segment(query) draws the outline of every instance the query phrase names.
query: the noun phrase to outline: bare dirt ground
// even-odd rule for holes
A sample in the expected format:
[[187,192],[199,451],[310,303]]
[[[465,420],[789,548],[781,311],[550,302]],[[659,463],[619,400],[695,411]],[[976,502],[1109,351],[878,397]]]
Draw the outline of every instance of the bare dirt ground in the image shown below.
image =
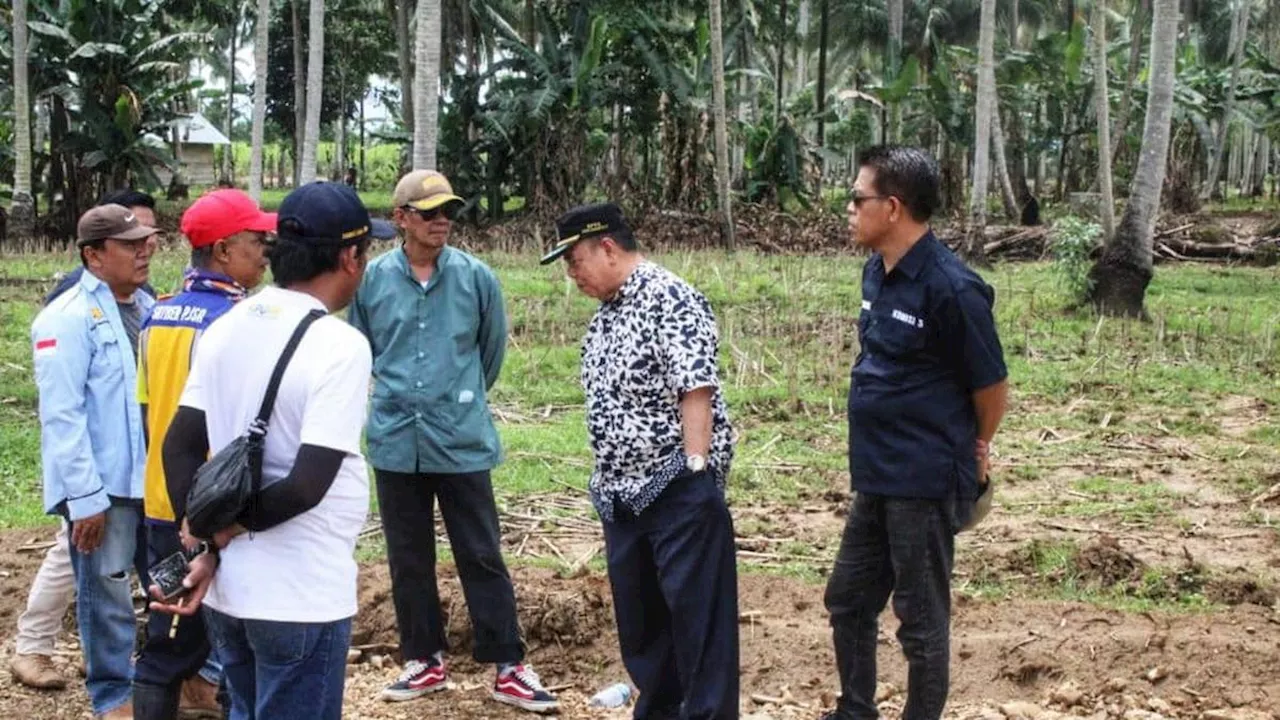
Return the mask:
[[[1095,605],[1019,598],[980,601],[958,592],[955,609],[951,718],[1053,719],[1061,716],[1154,720],[1158,717],[1215,720],[1265,720],[1280,704],[1280,617],[1274,608],[1251,602],[1270,598],[1242,594],[1224,610],[1194,614],[1108,610]],[[743,712],[776,718],[813,717],[832,704],[837,690],[821,585],[748,570],[741,578]],[[564,717],[622,717],[626,712],[588,710],[585,699],[599,687],[626,677],[618,660],[607,579],[587,569],[570,572],[521,565],[514,571],[530,658],[549,686],[560,687]],[[361,569],[361,611],[352,640],[362,657],[350,667],[347,718],[412,718],[427,713],[444,717],[515,717],[521,714],[493,703],[487,696],[492,670],[467,658],[470,642],[461,590],[449,567],[440,576],[453,647],[453,691],[406,705],[389,705],[376,700],[377,691],[395,675],[395,627],[386,567],[377,562]],[[4,672],[0,678],[0,707],[5,717],[88,718],[87,702],[76,671],[74,638],[69,629],[60,639],[60,659],[73,683],[67,691],[51,693],[22,689]],[[17,551],[38,538],[27,531],[0,535],[0,626],[12,628],[41,553]],[[900,712],[906,670],[892,633],[897,623],[886,615],[881,638],[882,711],[891,719]],[[959,574],[973,575],[981,563],[1005,562],[1008,573],[1015,569],[1017,552],[1000,553],[991,539],[1013,532],[1015,523],[1002,518],[980,535],[965,539]],[[1097,572],[1127,578],[1137,558],[1116,541],[1102,540],[1080,554]],[[811,513],[828,538],[840,525],[834,513]],[[6,643],[0,661],[7,663],[13,643]],[[798,531],[803,526],[793,518],[785,521]]]

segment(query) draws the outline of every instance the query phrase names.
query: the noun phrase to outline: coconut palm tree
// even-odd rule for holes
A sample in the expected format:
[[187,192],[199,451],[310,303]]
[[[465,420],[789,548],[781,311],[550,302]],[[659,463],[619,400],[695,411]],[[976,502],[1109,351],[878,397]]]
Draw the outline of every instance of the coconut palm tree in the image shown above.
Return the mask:
[[9,233],[15,238],[30,238],[34,233],[34,200],[32,194],[32,155],[28,67],[28,37],[26,0],[14,0],[12,17],[14,102],[14,181],[8,226]]
[[1178,29],[1178,0],[1154,0],[1147,111],[1140,154],[1127,205],[1119,225],[1090,272],[1091,287],[1090,296],[1096,307],[1108,315],[1143,316],[1145,291],[1153,275],[1153,233],[1166,171],[1170,138]]
[[1115,216],[1111,159],[1110,123],[1107,62],[1106,17],[1107,10],[1105,0],[1096,0],[1093,10],[1095,98],[1097,122],[1097,139],[1099,160],[1097,177],[1100,190],[1100,214],[1105,241],[1113,235],[1115,230]]
[[307,95],[306,57],[303,49],[302,0],[290,0],[290,6],[292,27],[294,110],[294,135],[293,158],[295,184],[299,184],[302,176],[302,166],[301,159],[303,152],[307,123],[306,119]]
[[725,81],[723,27],[721,0],[710,0],[710,36],[713,83],[713,112],[715,124],[716,185],[722,224],[722,241],[728,249],[733,249],[735,243],[731,204],[727,120],[725,97]]
[[251,137],[251,149],[249,191],[253,198],[260,201],[263,185],[263,158],[266,112],[267,82],[269,35],[271,0],[258,0],[258,16],[255,41],[255,72],[254,95]]
[[409,32],[410,4],[409,0],[387,0],[395,8],[391,13],[395,27],[397,43],[397,61],[400,75],[401,101],[401,119],[406,130],[412,135],[414,127],[413,84],[414,77]]
[[984,242],[987,215],[986,208],[987,193],[990,177],[990,169],[992,114],[995,108],[994,39],[995,23],[995,0],[982,0],[979,39],[979,62],[976,107],[976,135],[971,205],[970,228],[964,251],[966,258],[973,262],[985,263]]
[[419,0],[417,11],[414,93],[413,169],[436,169],[436,149],[439,129],[438,120],[441,54],[441,0]]
[[1201,201],[1212,197],[1221,198],[1220,180],[1227,142],[1228,132],[1233,115],[1241,64],[1244,56],[1251,10],[1249,0],[1233,0],[1233,9],[1229,48],[1232,59],[1232,63],[1222,118],[1219,125],[1209,173],[1200,192]]
[[306,184],[315,180],[317,173],[317,150],[320,133],[320,126],[323,84],[324,49],[324,0],[310,0],[310,10],[308,24],[308,46],[305,131],[302,147],[299,183]]
[[[889,45],[886,52],[888,56],[888,77],[896,78],[899,71],[901,61],[903,40],[904,0],[888,0],[887,7],[889,30]],[[892,106],[888,136],[895,142],[900,141],[901,133],[902,109],[900,102],[894,102]]]

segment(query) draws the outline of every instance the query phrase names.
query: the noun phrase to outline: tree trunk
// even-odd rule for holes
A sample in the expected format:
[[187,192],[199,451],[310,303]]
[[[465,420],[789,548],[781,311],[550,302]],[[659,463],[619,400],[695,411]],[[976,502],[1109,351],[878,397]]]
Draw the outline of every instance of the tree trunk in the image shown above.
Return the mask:
[[391,0],[395,6],[394,18],[397,43],[397,59],[400,76],[400,86],[402,99],[401,108],[401,120],[409,136],[413,137],[415,116],[414,103],[414,72],[409,35],[409,10],[410,0]]
[[291,0],[292,18],[294,73],[294,132],[293,157],[294,165],[293,178],[295,187],[300,184],[302,173],[301,159],[306,138],[307,79],[306,70],[306,59],[303,51],[302,6],[303,0]]
[[1138,317],[1143,316],[1145,291],[1153,275],[1153,232],[1160,204],[1160,196],[1166,172],[1170,138],[1178,29],[1178,0],[1154,0],[1154,14],[1150,56],[1148,103],[1139,159],[1125,211],[1114,235],[1091,270],[1091,300],[1098,309],[1106,314]]
[[1234,0],[1235,4],[1232,22],[1231,40],[1232,66],[1229,78],[1222,119],[1218,131],[1210,170],[1200,193],[1201,200],[1222,198],[1222,191],[1219,183],[1227,135],[1234,109],[1239,72],[1247,42],[1247,33],[1250,16],[1249,3],[1244,0]]
[[1242,154],[1238,176],[1237,189],[1240,197],[1248,197],[1253,181],[1254,167],[1260,143],[1251,127],[1245,127],[1245,139],[1242,145]]
[[713,101],[714,129],[716,191],[719,202],[722,244],[729,250],[735,249],[735,237],[730,186],[727,116],[725,97],[725,76],[723,38],[723,24],[721,0],[710,0],[710,44],[713,81]]
[[[753,78],[749,78],[745,72],[738,75],[737,86],[737,119],[740,125],[745,127],[753,120],[752,103],[755,96],[756,82]],[[745,188],[747,183],[745,177],[745,142],[734,143],[732,150],[732,162],[733,184],[738,187]],[[738,68],[748,68],[753,66],[751,46],[752,32],[748,28],[744,33],[738,45]]]
[[775,124],[781,118],[784,94],[784,85],[787,20],[787,0],[780,0],[779,21],[778,27],[779,37],[777,52],[775,87]]
[[[1047,172],[1047,154],[1045,149],[1041,148],[1036,152],[1034,177],[1035,193],[1038,197],[1046,197],[1045,187]],[[1044,115],[1044,100],[1038,100],[1036,107],[1036,121],[1037,127],[1041,125]]]
[[[903,41],[904,0],[888,0],[887,8],[890,38],[887,54],[889,83],[895,80],[900,70]],[[888,135],[892,142],[900,142],[901,134],[901,110],[900,103],[895,101],[892,105],[888,125]]]
[[236,57],[238,34],[241,23],[241,8],[238,1],[234,5],[234,20],[230,29],[230,45],[228,73],[227,104],[225,122],[225,135],[232,143],[224,148],[223,159],[222,178],[234,183],[235,169],[233,133],[236,72]]
[[31,114],[29,96],[27,0],[13,0],[13,16],[14,150],[14,182],[8,222],[5,232],[12,238],[25,240],[34,237],[35,203],[32,194],[32,172]]
[[[817,110],[818,114],[817,131],[817,144],[819,148],[825,147],[825,118],[827,94],[827,67],[829,32],[829,0],[820,0],[818,77],[817,82]],[[825,178],[825,170],[826,164],[824,159],[820,159],[819,163],[823,170],[821,177]]]
[[1015,51],[1019,49],[1020,9],[1019,0],[1012,0],[1011,5],[1010,40],[1010,45]]
[[1019,206],[1011,179],[1006,156],[1006,140],[1003,130],[998,102],[993,105],[991,116],[992,130],[991,145],[995,155],[996,178],[999,184],[1001,195],[1007,218],[1012,223],[1017,223],[1019,219]]
[[1260,198],[1265,194],[1265,183],[1269,170],[1269,164],[1272,152],[1270,137],[1264,133],[1260,137],[1258,153],[1249,193],[1249,197]]
[[268,64],[268,53],[271,0],[258,0],[258,18],[255,43],[255,70],[254,99],[251,138],[251,162],[249,184],[249,193],[254,200],[260,202],[263,188],[265,119],[266,115],[266,92]]
[[1130,46],[1126,76],[1125,89],[1121,97],[1121,105],[1119,115],[1112,140],[1111,156],[1113,164],[1127,135],[1127,130],[1132,108],[1132,99],[1134,87],[1140,67],[1142,42],[1146,19],[1151,0],[1137,0],[1135,7],[1136,11],[1130,25]]
[[1100,218],[1103,230],[1103,242],[1109,241],[1115,231],[1115,210],[1111,161],[1111,154],[1106,32],[1105,23],[1107,9],[1104,0],[1095,0],[1093,11],[1095,83],[1095,99],[1097,123],[1097,138],[1099,162],[1097,179],[1100,190]]
[[413,169],[436,170],[436,149],[438,133],[438,116],[441,56],[441,0],[419,0],[417,13],[415,95],[415,120],[413,154]]
[[348,125],[345,77],[341,77],[340,86],[340,107],[335,136],[335,157],[332,178],[337,181],[344,180],[349,162],[348,157]]
[[976,135],[974,149],[974,164],[969,229],[962,253],[969,262],[982,265],[986,263],[984,248],[987,217],[986,202],[990,173],[991,118],[995,103],[994,48],[995,0],[982,0],[979,39],[979,60],[976,107]]
[[537,20],[535,0],[525,0],[525,4],[524,13],[525,17],[526,43],[530,48],[536,49],[538,37],[537,32]]
[[366,185],[366,155],[367,149],[366,126],[366,109],[365,102],[366,96],[362,93],[359,106],[359,122],[360,126],[359,133],[360,150],[359,155],[359,174],[357,182],[357,189],[363,189]]
[[810,29],[811,11],[811,0],[800,0],[798,10],[797,41],[795,51],[795,87],[797,91],[803,91],[808,81],[808,41]]
[[320,124],[323,83],[324,51],[324,0],[310,0],[310,12],[308,26],[307,98],[304,141],[299,182],[305,184],[312,182],[316,179],[317,167],[317,152],[320,135]]

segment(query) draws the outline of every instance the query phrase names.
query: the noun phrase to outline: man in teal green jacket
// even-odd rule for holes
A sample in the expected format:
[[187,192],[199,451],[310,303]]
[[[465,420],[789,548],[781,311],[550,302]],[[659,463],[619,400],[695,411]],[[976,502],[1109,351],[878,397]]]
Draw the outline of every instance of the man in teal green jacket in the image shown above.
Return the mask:
[[452,216],[463,203],[441,173],[417,170],[400,179],[394,194],[394,221],[403,234],[403,245],[371,262],[349,312],[349,321],[369,339],[373,357],[374,391],[367,430],[368,456],[375,470],[378,501],[387,547],[404,668],[399,677],[381,693],[385,701],[407,701],[448,687],[443,652],[448,648],[435,574],[434,501],[438,499],[474,629],[474,660],[497,665],[493,699],[535,712],[553,711],[559,705],[524,661],[524,644],[520,636],[513,586],[501,554],[499,524],[489,471],[501,461],[501,449],[486,398],[500,371],[506,346],[507,324],[501,291],[494,273],[480,260],[447,244]]

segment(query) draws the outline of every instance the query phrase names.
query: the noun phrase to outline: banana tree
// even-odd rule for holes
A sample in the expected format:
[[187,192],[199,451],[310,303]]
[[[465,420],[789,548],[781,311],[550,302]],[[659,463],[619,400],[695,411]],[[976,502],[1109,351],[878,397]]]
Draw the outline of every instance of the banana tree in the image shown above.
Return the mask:
[[61,231],[71,234],[78,211],[103,190],[133,183],[152,188],[158,184],[156,168],[172,165],[172,157],[157,137],[167,134],[176,117],[173,100],[187,96],[203,84],[197,80],[186,80],[181,63],[172,59],[186,57],[210,38],[202,32],[168,32],[162,17],[167,3],[138,0],[49,0],[33,2],[29,27],[33,41],[32,56],[40,59],[32,95],[50,104],[50,142],[54,160],[50,169],[50,196],[60,196]]

